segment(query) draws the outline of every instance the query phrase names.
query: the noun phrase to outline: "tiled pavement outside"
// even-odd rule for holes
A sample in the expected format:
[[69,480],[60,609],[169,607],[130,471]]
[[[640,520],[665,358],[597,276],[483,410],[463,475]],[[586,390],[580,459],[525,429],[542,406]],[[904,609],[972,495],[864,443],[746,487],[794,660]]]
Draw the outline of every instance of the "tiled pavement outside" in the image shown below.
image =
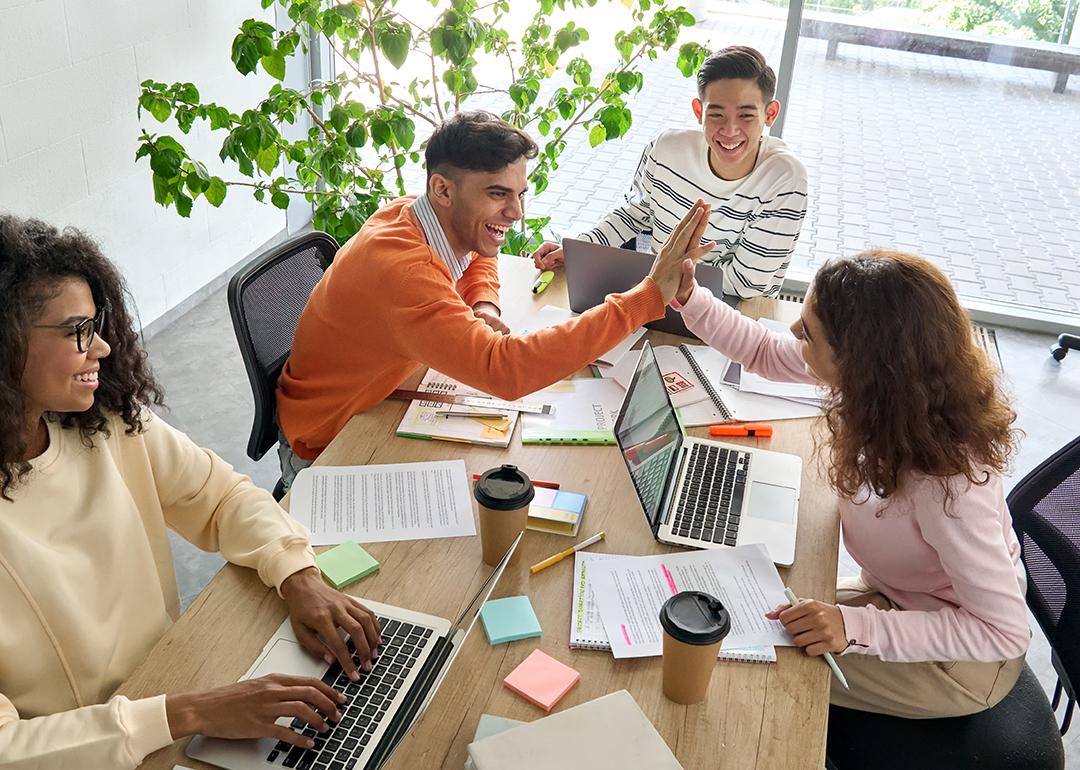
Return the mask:
[[[835,61],[825,60],[826,41],[803,38],[800,44],[783,137],[807,164],[810,183],[810,207],[789,274],[808,276],[829,257],[873,246],[895,247],[925,255],[945,270],[961,295],[1080,314],[1080,284],[1074,268],[1080,261],[1080,75],[1073,76],[1065,94],[1053,94],[1049,72],[843,44]],[[528,202],[528,215],[551,215],[553,231],[570,236],[592,226],[626,191],[645,144],[664,128],[696,126],[688,101],[695,95],[693,82],[677,72],[672,51],[645,65],[645,88],[633,99],[634,123],[627,136],[592,149],[580,129],[564,152],[547,191]],[[746,14],[757,6],[709,2],[699,25],[684,36],[715,48],[737,42],[755,45],[778,67],[783,33],[782,20]],[[409,191],[422,189],[423,170],[409,169]],[[501,109],[504,105],[477,99],[468,104]]]

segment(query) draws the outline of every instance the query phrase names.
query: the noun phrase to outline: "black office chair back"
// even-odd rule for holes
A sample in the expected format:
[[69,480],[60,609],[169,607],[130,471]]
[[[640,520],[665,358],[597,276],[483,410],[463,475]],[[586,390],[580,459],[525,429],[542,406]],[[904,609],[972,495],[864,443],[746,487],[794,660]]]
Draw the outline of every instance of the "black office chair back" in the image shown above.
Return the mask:
[[254,259],[231,279],[228,289],[228,302],[233,325],[254,397],[255,414],[247,449],[248,457],[259,460],[278,440],[275,404],[275,393],[278,377],[290,353],[296,325],[311,293],[338,251],[338,244],[330,235],[320,232],[310,232],[292,238]]
[[1068,728],[1077,694],[1073,683],[1080,684],[1080,437],[1050,457],[1019,482],[1007,498],[1028,579],[1027,603],[1051,645],[1052,661],[1059,678],[1052,704],[1056,709],[1063,686],[1069,698],[1061,731],[1063,735]]

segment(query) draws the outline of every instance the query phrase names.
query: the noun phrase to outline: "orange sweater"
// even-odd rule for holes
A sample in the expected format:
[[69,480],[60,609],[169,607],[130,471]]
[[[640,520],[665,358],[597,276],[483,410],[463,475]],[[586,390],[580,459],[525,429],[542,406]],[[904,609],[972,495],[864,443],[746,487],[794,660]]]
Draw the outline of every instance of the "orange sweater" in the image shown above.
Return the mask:
[[498,398],[519,399],[573,373],[616,345],[637,327],[664,315],[662,295],[649,278],[626,293],[609,296],[605,303],[557,326],[523,336],[500,335],[472,313],[472,306],[481,301],[498,302],[497,259],[477,255],[456,285],[442,260],[426,242],[410,211],[412,198],[397,199],[376,213],[340,250],[312,294],[296,328],[292,351],[282,373],[277,393],[278,421],[296,455],[313,460],[353,416],[382,401],[420,366],[431,368]]

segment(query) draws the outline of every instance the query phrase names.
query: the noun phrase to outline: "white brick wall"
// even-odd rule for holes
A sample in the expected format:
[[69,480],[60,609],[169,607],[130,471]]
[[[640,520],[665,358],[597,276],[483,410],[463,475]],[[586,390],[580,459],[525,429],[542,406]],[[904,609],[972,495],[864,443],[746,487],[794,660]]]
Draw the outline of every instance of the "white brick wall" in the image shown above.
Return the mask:
[[[249,191],[233,188],[220,210],[198,200],[189,220],[154,204],[148,162],[133,162],[140,128],[136,115],[139,81],[194,81],[206,100],[215,100],[238,113],[256,103],[269,84],[267,76],[239,76],[229,59],[229,46],[243,19],[260,16],[273,24],[273,11],[263,11],[255,0],[0,0],[0,211],[83,228],[101,243],[107,256],[120,266],[134,295],[142,323],[150,324],[285,228],[284,212],[252,200]],[[216,173],[224,171],[216,156],[224,136],[199,125],[187,136],[180,134],[174,124],[159,124],[147,115],[142,124],[151,132],[172,134]],[[225,170],[225,178],[237,178],[237,172]]]

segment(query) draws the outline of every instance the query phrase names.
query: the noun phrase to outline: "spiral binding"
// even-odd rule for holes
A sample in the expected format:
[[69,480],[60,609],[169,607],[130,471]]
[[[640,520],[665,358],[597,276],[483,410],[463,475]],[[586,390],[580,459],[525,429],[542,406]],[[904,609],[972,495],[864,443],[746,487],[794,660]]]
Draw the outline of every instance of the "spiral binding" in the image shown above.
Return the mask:
[[696,377],[717,410],[725,421],[731,421],[733,417],[732,413],[723,401],[720,395],[713,387],[693,356],[690,348],[684,344],[680,344],[679,349],[683,354]]

